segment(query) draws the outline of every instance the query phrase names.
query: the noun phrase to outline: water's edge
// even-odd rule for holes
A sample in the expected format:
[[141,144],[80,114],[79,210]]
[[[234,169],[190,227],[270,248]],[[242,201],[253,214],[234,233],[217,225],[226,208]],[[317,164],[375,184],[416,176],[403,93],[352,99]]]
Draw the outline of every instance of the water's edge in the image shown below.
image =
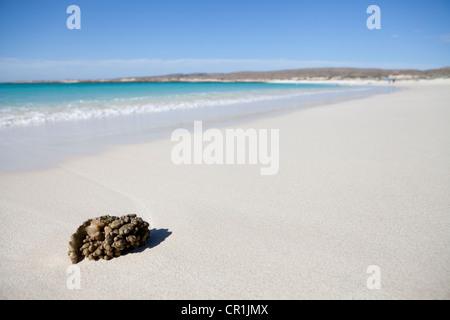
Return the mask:
[[[166,139],[170,137],[172,131],[177,128],[192,129],[193,121],[202,120],[205,128],[234,126],[247,123],[257,119],[268,118],[292,112],[346,101],[366,98],[378,94],[389,93],[403,88],[395,87],[371,87],[366,90],[330,95],[318,95],[314,97],[254,102],[254,105],[245,104],[246,110],[252,111],[245,113],[236,112],[243,105],[237,104],[224,110],[210,110],[206,108],[200,112],[177,113],[177,119],[172,118],[170,112],[157,114],[159,118],[155,120],[155,114],[142,114],[112,117],[105,119],[95,119],[34,126],[0,128],[0,145],[2,152],[0,159],[0,173],[8,173],[49,169],[73,157],[99,154],[117,146],[145,143],[153,140]],[[273,104],[278,104],[283,107],[273,108]]]

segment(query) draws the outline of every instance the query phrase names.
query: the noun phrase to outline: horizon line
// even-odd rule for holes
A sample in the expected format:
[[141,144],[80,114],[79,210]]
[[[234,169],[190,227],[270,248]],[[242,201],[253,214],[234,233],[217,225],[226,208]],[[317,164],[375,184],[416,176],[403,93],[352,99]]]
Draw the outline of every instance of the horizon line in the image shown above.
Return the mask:
[[[443,70],[448,71],[445,77],[450,77],[450,66],[426,69],[410,68],[382,68],[372,67],[368,68],[350,67],[314,67],[257,71],[252,71],[246,70],[227,72],[206,72],[172,73],[155,75],[141,76],[110,77],[108,78],[78,78],[80,79],[69,78],[58,80],[29,80],[7,81],[1,81],[2,84],[15,83],[67,83],[112,82],[167,82],[252,82],[260,82],[272,80],[294,80],[286,77],[277,79],[265,79],[261,78],[257,79],[244,78],[240,79],[220,79],[210,77],[212,76],[229,76],[246,74],[254,76],[270,73],[270,74],[306,71],[323,70],[357,71],[374,72],[392,72],[397,73],[396,76],[409,76],[404,73],[415,73],[424,74],[428,72]],[[322,78],[326,77],[345,80],[359,78],[357,77],[347,77],[339,75],[323,75],[319,76],[307,75],[302,75],[311,79],[309,80],[321,80],[317,78]],[[378,75],[367,75],[367,77],[381,77]],[[201,77],[207,77],[203,79],[193,78],[194,76]]]
[[101,80],[106,79],[156,77],[179,74],[223,74],[243,72],[272,72],[289,70],[338,68],[359,69],[402,70],[417,70],[422,71],[445,68],[438,65],[432,64],[388,63],[381,62],[373,63],[342,61],[310,60],[268,59],[223,59],[219,58],[203,59],[194,58],[172,59],[151,59],[147,58],[133,59],[112,59],[94,60],[90,59],[66,60],[54,60],[10,58],[2,57],[0,61],[0,82],[59,81],[81,79]]

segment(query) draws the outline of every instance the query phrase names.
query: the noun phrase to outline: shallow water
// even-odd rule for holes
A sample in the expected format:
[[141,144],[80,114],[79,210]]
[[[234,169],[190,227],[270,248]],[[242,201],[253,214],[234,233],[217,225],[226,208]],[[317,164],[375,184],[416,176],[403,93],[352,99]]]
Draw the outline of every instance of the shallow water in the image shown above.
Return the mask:
[[127,115],[151,113],[161,113],[197,109],[214,108],[218,106],[224,107],[235,104],[256,102],[288,97],[295,97],[323,92],[336,92],[354,89],[349,87],[321,84],[297,84],[253,83],[73,83],[69,84],[59,83],[38,83],[34,84],[0,84],[0,127],[21,126],[77,120],[98,119],[121,115]]
[[[94,154],[116,145],[145,142],[153,139],[168,137],[173,129],[180,127],[191,128],[194,120],[202,120],[205,127],[218,126],[245,121],[258,117],[265,116],[352,99],[360,98],[374,94],[392,91],[392,88],[355,86],[275,84],[247,83],[237,84],[210,83],[193,84],[93,84],[85,89],[85,84],[68,85],[60,84],[52,84],[24,89],[21,94],[28,90],[29,96],[20,97],[19,88],[9,96],[1,95],[0,104],[4,117],[7,113],[13,121],[0,127],[0,172],[7,172],[48,168],[73,156]],[[103,109],[116,110],[116,113],[93,113],[99,107],[91,101],[100,101],[99,96],[103,96],[101,105]],[[80,100],[78,109],[72,109],[67,104],[75,99]],[[122,98],[123,106],[118,108],[114,101]],[[34,118],[32,112],[41,112],[40,116]],[[152,108],[148,109],[149,99],[153,101]],[[161,104],[155,112],[155,101]],[[162,101],[170,101],[171,105],[166,103],[164,109]],[[154,92],[158,85],[162,92]],[[12,111],[21,102],[22,107]],[[132,104],[135,111],[129,112]],[[66,116],[61,116],[61,109]],[[25,107],[24,101],[29,101]]]

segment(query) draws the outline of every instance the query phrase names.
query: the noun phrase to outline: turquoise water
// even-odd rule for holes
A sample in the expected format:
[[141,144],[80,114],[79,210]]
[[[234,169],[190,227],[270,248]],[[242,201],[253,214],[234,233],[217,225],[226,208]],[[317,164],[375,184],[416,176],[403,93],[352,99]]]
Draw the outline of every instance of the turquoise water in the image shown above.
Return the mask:
[[66,84],[0,84],[0,127],[39,125],[58,122],[104,118],[123,115],[163,113],[199,109],[215,109],[226,108],[232,105],[239,105],[241,109],[245,109],[247,104],[283,98],[293,98],[308,95],[354,89],[342,86],[319,84],[246,83],[78,83]]
[[192,131],[193,121],[201,120],[205,128],[241,123],[256,118],[353,99],[357,99],[379,93],[389,92],[393,88],[362,86],[342,86],[318,84],[220,83],[93,83],[79,84],[0,84],[0,146],[2,150],[0,158],[0,172],[9,172],[49,168],[74,156],[94,154],[118,145],[139,143],[169,137],[174,129],[182,127]]

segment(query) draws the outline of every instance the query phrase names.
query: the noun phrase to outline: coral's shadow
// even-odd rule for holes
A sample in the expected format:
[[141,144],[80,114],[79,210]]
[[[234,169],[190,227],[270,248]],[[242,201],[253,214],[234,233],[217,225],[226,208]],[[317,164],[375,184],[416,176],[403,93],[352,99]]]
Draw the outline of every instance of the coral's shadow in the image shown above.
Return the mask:
[[173,233],[167,229],[157,229],[153,228],[155,229],[151,229],[150,238],[148,239],[147,240],[145,245],[136,249],[136,250],[131,251],[130,253],[136,253],[143,252],[144,250],[152,248],[162,243],[168,237]]
[[173,233],[167,229],[157,229],[153,228],[155,229],[151,229],[150,238],[147,242],[147,246],[150,248],[152,248],[158,245],[162,242]]

